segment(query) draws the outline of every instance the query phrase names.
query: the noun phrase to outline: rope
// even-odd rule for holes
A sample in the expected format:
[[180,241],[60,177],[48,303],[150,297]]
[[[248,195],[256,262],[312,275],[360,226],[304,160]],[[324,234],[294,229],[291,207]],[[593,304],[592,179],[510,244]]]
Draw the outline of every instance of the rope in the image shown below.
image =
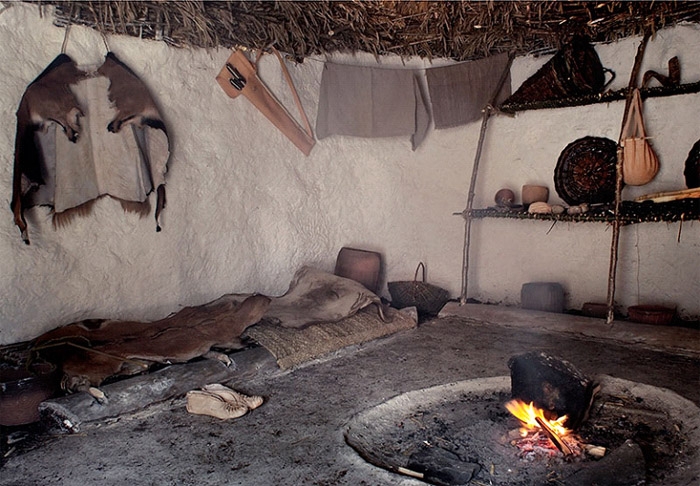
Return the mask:
[[72,24],[68,24],[65,29],[64,38],[61,49],[61,54],[65,54],[66,50],[66,46],[68,41],[71,25]]
[[105,34],[103,33],[105,32],[100,32],[103,42],[107,51],[107,53],[111,52],[111,50],[108,44],[108,42]]

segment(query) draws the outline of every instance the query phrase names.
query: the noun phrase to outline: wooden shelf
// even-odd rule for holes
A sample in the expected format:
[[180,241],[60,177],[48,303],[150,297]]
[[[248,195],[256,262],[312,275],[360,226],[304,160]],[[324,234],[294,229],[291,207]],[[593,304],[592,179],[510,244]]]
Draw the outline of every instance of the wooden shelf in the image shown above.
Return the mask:
[[[681,200],[662,203],[623,201],[621,206],[620,217],[621,224],[625,225],[648,222],[671,222],[700,220],[700,198],[689,198]],[[592,208],[589,212],[582,214],[532,214],[522,211],[508,210],[501,208],[472,209],[471,214],[472,218],[502,218],[528,220],[535,220],[571,222],[585,222],[612,223],[614,219],[614,204]]]
[[[614,101],[625,100],[628,89],[624,88],[619,90],[568,98],[512,104],[505,103],[499,107],[499,111],[506,113],[514,113],[520,111],[543,109],[569,107],[581,106],[599,103],[606,103]],[[678,86],[664,87],[655,86],[655,87],[640,88],[640,93],[643,99],[657,97],[664,97],[685,94],[700,93],[700,81],[692,83],[682,84]]]

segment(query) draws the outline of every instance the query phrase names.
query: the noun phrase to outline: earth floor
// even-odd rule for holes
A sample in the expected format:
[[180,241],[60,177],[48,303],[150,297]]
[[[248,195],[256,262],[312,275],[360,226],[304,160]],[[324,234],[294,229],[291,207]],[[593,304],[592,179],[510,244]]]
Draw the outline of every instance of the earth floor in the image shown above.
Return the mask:
[[[590,376],[602,374],[669,389],[700,406],[700,333],[691,329],[649,326],[620,322],[610,326],[598,319],[471,304],[446,308],[440,317],[421,323],[418,327],[358,346],[347,348],[289,371],[277,370],[273,356],[266,354],[259,367],[275,371],[226,383],[241,392],[265,396],[265,403],[241,418],[225,421],[186,412],[184,396],[147,406],[135,413],[83,424],[77,434],[61,433],[35,426],[25,430],[4,430],[15,442],[4,447],[0,477],[1,485],[93,484],[188,485],[216,484],[247,485],[417,485],[426,483],[379,468],[364,461],[344,440],[344,433],[353,416],[401,393],[469,379],[509,375],[508,358],[529,351],[542,351],[562,357]],[[698,479],[700,471],[691,471]]]

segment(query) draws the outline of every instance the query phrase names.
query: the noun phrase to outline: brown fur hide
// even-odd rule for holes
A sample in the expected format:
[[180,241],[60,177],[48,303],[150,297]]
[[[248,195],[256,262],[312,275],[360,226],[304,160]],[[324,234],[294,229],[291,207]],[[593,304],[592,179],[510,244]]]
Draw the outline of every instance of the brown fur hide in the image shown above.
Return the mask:
[[[25,243],[29,244],[24,208],[41,205],[50,206],[54,212],[54,225],[60,227],[76,216],[89,213],[95,199],[108,195],[120,201],[124,209],[142,214],[149,211],[148,194],[157,190],[156,229],[160,230],[158,219],[165,204],[165,176],[169,154],[169,143],[165,125],[145,84],[112,53],[108,53],[102,66],[94,72],[82,72],[68,55],[61,54],[29,85],[20,102],[17,117],[12,204],[14,219]],[[126,125],[131,125],[130,130],[121,130]]]
[[245,329],[261,320],[271,300],[263,295],[244,296],[229,294],[203,306],[187,307],[169,317],[151,323],[128,321],[104,321],[95,327],[90,325],[89,321],[68,325],[43,334],[33,342],[33,349],[47,359],[61,365],[64,376],[64,388],[71,390],[100,385],[107,378],[116,375],[128,375],[145,371],[155,363],[182,363],[204,355],[213,348],[234,349],[242,347],[240,337]]

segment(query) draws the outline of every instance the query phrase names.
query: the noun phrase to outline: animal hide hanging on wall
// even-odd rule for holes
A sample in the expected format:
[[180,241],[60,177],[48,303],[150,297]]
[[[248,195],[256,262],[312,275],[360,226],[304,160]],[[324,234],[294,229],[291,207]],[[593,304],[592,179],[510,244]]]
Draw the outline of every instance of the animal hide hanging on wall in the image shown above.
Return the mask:
[[158,232],[160,214],[165,205],[165,175],[170,152],[167,130],[157,107],[147,88],[134,72],[110,52],[101,66],[93,72],[82,71],[68,55],[61,54],[28,86],[20,102],[17,117],[12,204],[14,219],[25,243],[29,244],[24,208],[45,204],[53,209],[54,224],[62,225],[78,214],[89,212],[91,205],[96,199],[107,195],[120,201],[124,209],[144,214],[150,211],[148,196],[153,191],[158,192],[155,214]]

